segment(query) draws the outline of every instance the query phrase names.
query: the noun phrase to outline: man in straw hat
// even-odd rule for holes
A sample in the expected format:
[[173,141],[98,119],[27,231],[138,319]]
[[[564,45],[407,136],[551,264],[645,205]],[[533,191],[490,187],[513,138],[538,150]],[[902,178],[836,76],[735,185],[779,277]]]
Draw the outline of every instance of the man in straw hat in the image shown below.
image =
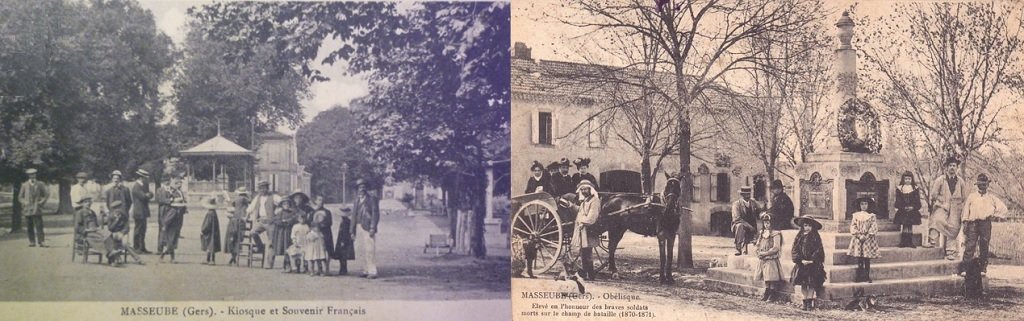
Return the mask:
[[955,260],[959,252],[957,238],[961,228],[961,216],[966,195],[963,181],[958,174],[960,162],[955,157],[950,157],[944,163],[945,173],[933,181],[931,185],[931,203],[933,207],[929,220],[930,229],[928,235],[928,242],[922,246],[927,247],[944,246],[947,260]]
[[977,191],[970,194],[965,201],[962,215],[964,239],[963,261],[960,266],[960,274],[965,274],[967,263],[974,258],[976,253],[981,265],[981,275],[985,275],[987,269],[993,220],[1001,220],[1005,218],[1008,210],[1004,202],[988,191],[990,181],[986,174],[978,174],[976,182]]
[[742,186],[740,190],[741,199],[735,201],[732,205],[732,223],[731,227],[735,238],[734,242],[736,249],[736,256],[747,254],[748,250],[748,244],[753,243],[756,231],[757,216],[760,206],[756,201],[752,199],[752,188],[749,186]]
[[108,213],[112,213],[116,211],[120,211],[127,212],[131,204],[131,199],[130,190],[122,183],[122,173],[115,169],[110,175],[111,182],[103,193],[104,203]]
[[573,240],[574,245],[579,247],[581,255],[583,272],[582,277],[586,280],[594,280],[595,276],[592,254],[593,246],[598,245],[600,233],[588,231],[590,226],[597,222],[601,206],[601,201],[596,191],[596,187],[588,180],[585,179],[580,181],[577,185],[576,191],[581,201],[581,205],[568,204],[570,208],[577,211]]
[[129,212],[134,224],[132,247],[138,252],[146,254],[152,253],[146,249],[145,243],[145,239],[147,223],[150,214],[149,201],[153,198],[153,194],[149,188],[149,173],[141,168],[136,171],[137,178],[130,188],[131,205]]
[[[272,231],[267,230],[274,227],[269,220],[274,213],[282,199],[280,196],[270,191],[268,181],[259,181],[257,184],[257,190],[256,194],[248,205],[245,211],[248,221],[252,222],[252,227],[251,234],[256,248],[261,251],[265,250],[263,239],[270,240],[269,235]],[[269,269],[270,258],[264,254],[264,267]],[[235,213],[239,216],[243,213]]]
[[27,232],[30,243],[29,247],[34,247],[38,244],[41,247],[45,247],[42,214],[42,209],[48,197],[48,191],[46,185],[37,180],[37,170],[33,168],[29,168],[25,172],[29,179],[21,185],[19,200],[23,207],[23,215],[26,219],[27,223]]
[[378,231],[378,225],[380,216],[379,211],[379,201],[375,196],[370,193],[368,182],[363,179],[358,179],[356,184],[358,189],[359,195],[352,211],[354,221],[350,233],[356,237],[362,245],[364,251],[365,269],[362,276],[371,279],[377,278],[378,272],[376,262],[375,251],[376,235]]

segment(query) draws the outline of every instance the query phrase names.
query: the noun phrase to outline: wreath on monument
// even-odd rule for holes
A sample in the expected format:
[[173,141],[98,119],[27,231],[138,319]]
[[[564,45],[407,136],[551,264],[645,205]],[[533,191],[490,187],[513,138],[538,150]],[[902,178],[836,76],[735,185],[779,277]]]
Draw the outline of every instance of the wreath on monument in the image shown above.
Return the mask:
[[859,153],[879,153],[882,147],[880,130],[879,117],[877,113],[866,103],[855,98],[851,98],[842,104],[839,111],[838,128],[838,135],[843,151]]

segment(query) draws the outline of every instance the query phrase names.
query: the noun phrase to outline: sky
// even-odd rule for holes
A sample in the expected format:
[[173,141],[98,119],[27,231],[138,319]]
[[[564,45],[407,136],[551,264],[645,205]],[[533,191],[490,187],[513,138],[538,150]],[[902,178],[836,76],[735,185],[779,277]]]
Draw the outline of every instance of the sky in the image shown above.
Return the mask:
[[[311,87],[312,98],[302,102],[305,121],[310,121],[319,113],[337,105],[348,106],[353,99],[368,95],[368,84],[365,77],[344,75],[346,68],[344,62],[339,62],[332,66],[322,66],[321,71],[332,80],[325,82],[316,82]],[[186,34],[187,10],[191,7],[214,2],[206,0],[140,0],[140,5],[153,13],[158,28],[172,38],[176,45],[182,45]],[[170,83],[165,83],[161,88],[162,93],[169,94],[172,88]],[[278,131],[288,133],[294,133],[294,129],[282,127]],[[330,48],[332,44],[329,40],[324,48]],[[323,49],[320,54],[326,54]]]

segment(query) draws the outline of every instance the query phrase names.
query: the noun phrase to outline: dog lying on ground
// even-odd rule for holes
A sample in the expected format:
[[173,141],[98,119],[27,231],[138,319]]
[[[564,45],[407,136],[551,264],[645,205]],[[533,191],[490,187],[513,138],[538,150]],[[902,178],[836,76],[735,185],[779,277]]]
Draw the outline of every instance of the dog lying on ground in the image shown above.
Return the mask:
[[864,295],[864,291],[863,288],[858,288],[854,294],[854,298],[846,304],[845,309],[853,311],[873,311],[877,302],[877,297],[873,295]]

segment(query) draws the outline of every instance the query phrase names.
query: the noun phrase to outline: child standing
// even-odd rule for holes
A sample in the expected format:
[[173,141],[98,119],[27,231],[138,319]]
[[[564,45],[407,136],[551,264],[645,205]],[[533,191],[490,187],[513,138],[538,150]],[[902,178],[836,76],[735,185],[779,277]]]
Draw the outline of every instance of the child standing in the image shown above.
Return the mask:
[[783,280],[781,264],[779,260],[782,241],[782,234],[778,231],[772,230],[771,225],[772,219],[770,214],[764,212],[758,217],[762,222],[762,227],[755,245],[760,262],[755,272],[755,280],[763,280],[765,283],[765,291],[761,301],[773,301],[774,295],[778,292],[778,288]]
[[237,256],[240,251],[242,241],[245,236],[246,227],[244,215],[233,208],[229,208],[227,211],[229,220],[226,232],[224,246],[224,252],[228,253],[232,256],[229,261],[229,265],[238,265]]
[[803,310],[810,310],[814,308],[814,300],[818,291],[822,289],[826,276],[823,266],[825,254],[819,231],[822,227],[821,223],[810,217],[795,217],[792,225],[800,227],[800,231],[795,238],[792,250],[792,260],[795,265],[792,273],[791,284],[800,286],[803,297]]
[[[306,242],[304,250],[305,259],[310,267],[310,275],[324,275],[324,267],[327,256],[327,251],[324,245],[324,238],[322,233],[319,228],[311,228],[306,236]],[[322,211],[317,211],[313,217],[313,222],[312,226],[316,227],[324,222],[326,213]]]
[[340,222],[338,230],[338,236],[334,248],[332,258],[340,261],[339,276],[347,275],[347,260],[355,260],[355,254],[354,245],[351,232],[351,219],[349,218],[351,211],[349,208],[342,208],[341,213]]
[[871,283],[870,272],[870,260],[873,258],[879,258],[879,246],[876,239],[876,235],[878,231],[876,216],[873,212],[874,202],[870,197],[864,197],[857,199],[859,211],[853,213],[850,228],[850,232],[852,235],[851,242],[848,249],[848,255],[857,258],[858,264],[854,282],[866,282]]
[[301,273],[304,268],[307,272],[309,270],[307,261],[304,261],[305,257],[304,256],[305,248],[308,246],[307,241],[307,235],[310,231],[310,228],[306,221],[306,217],[303,215],[297,215],[298,222],[292,227],[291,236],[292,244],[288,251],[288,255],[291,256],[295,266],[294,271],[288,271],[286,268],[286,273],[288,272]]
[[905,248],[914,248],[912,229],[914,225],[920,225],[922,221],[921,211],[922,205],[920,192],[917,186],[912,172],[907,171],[901,175],[901,184],[897,186],[895,196],[895,205],[896,213],[892,222],[901,226],[901,235],[898,247]]
[[201,227],[201,243],[202,251],[206,252],[206,260],[201,264],[214,265],[215,263],[215,253],[221,250],[219,226],[219,221],[216,210],[216,198],[211,198],[204,204],[207,209],[207,212]]

